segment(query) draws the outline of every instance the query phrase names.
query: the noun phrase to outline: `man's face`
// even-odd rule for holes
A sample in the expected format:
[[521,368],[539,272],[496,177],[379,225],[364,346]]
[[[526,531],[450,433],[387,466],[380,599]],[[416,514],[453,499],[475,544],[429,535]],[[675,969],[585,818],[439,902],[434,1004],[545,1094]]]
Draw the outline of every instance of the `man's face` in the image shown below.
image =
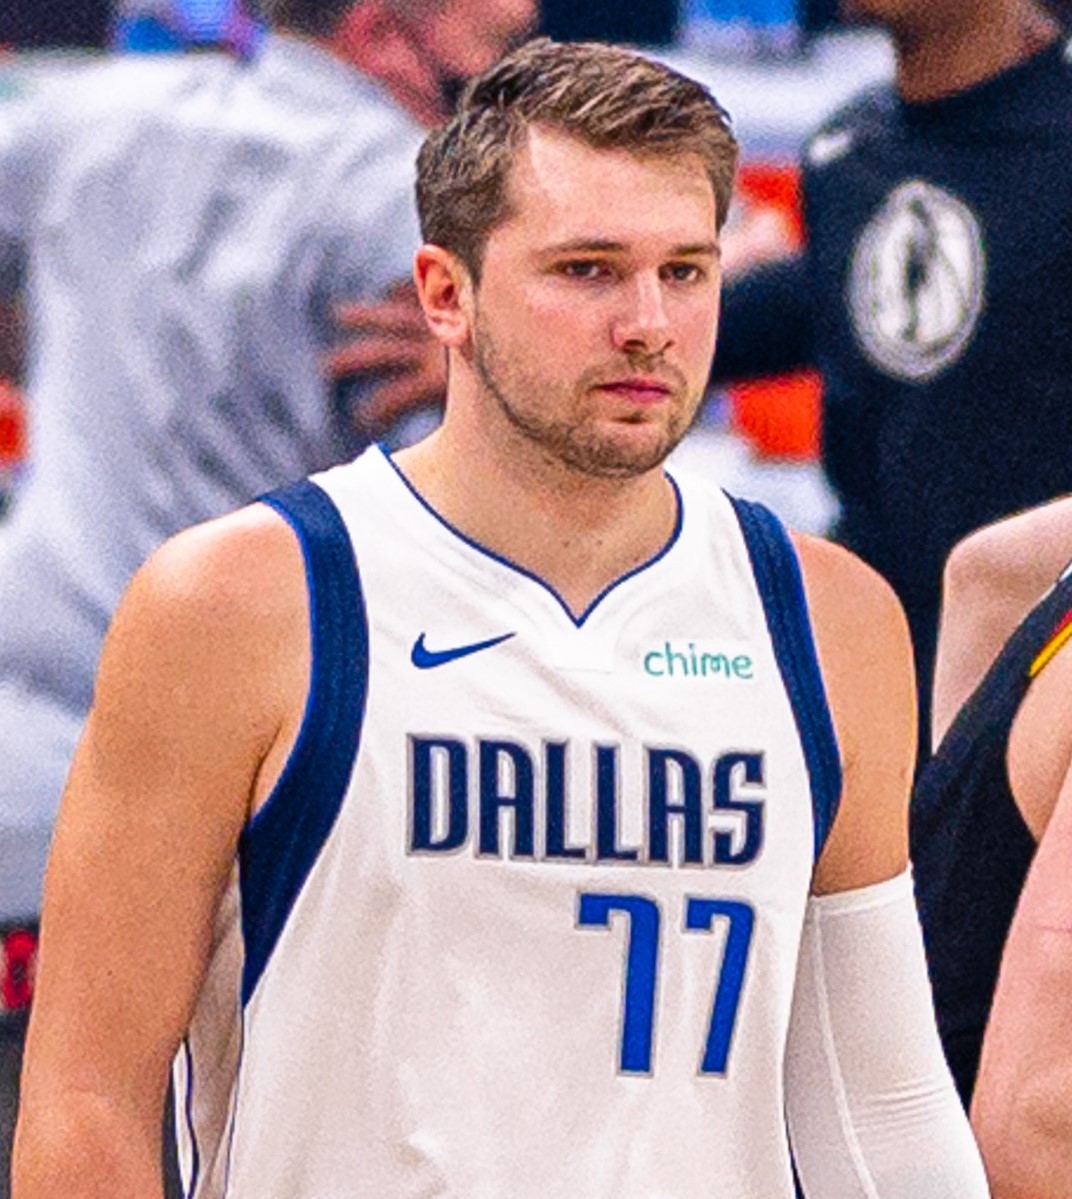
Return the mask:
[[504,422],[545,456],[591,476],[631,476],[651,469],[664,459],[688,429],[705,389],[715,345],[720,280],[714,192],[700,158],[690,155],[674,159],[639,158],[622,151],[595,150],[563,134],[534,128],[517,158],[509,182],[513,216],[493,230],[486,246],[480,283],[474,295],[469,358],[489,422]]
[[513,46],[520,43],[534,30],[538,14],[538,0],[444,0],[441,7],[423,17],[421,35],[426,50],[433,57],[443,76],[460,80],[470,78],[489,69]]

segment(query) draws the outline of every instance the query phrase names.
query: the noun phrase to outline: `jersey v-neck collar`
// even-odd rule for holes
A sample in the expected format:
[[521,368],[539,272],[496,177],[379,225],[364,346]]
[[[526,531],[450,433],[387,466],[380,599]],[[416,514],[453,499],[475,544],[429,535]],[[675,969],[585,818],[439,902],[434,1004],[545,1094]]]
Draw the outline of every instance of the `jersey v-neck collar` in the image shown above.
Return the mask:
[[583,628],[590,618],[603,603],[629,581],[647,572],[668,556],[680,539],[684,525],[684,503],[681,490],[677,482],[669,472],[664,473],[673,490],[676,507],[676,516],[673,530],[664,545],[652,556],[615,579],[592,600],[580,615],[575,615],[566,602],[553,585],[536,573],[491,549],[468,535],[441,515],[423,496],[400,469],[385,446],[379,443],[375,448],[424,520],[433,521],[440,532],[444,531],[456,542],[488,561],[494,563],[517,577],[529,580],[548,594],[577,629]]

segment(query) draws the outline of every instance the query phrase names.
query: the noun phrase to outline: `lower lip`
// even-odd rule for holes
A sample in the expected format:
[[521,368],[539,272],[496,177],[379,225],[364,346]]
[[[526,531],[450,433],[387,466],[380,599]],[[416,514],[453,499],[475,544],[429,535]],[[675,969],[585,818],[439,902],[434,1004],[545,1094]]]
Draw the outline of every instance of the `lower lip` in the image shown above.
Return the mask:
[[663,389],[624,385],[601,386],[599,390],[619,398],[640,404],[649,405],[665,401],[670,397],[670,393]]

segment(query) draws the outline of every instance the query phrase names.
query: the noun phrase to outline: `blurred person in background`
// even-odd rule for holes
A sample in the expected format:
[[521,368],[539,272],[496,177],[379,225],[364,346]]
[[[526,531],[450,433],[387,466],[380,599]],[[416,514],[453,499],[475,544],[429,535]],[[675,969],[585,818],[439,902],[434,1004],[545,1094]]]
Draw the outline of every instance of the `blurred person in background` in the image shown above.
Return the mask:
[[825,382],[822,460],[842,506],[838,537],[887,577],[907,609],[917,658],[924,730],[927,719],[943,564],[954,543],[974,528],[1072,489],[1072,257],[1072,170],[1072,72],[1059,20],[1037,0],[842,0],[844,17],[884,25],[896,49],[896,82],[850,102],[811,139],[802,158],[807,247],[798,257],[756,268],[727,285],[715,378],[724,381],[818,365]]
[[41,50],[104,48],[107,42],[113,7],[112,0],[5,0],[0,7],[0,47]]
[[[334,306],[345,300],[370,301],[409,277],[418,237],[411,182],[423,125],[445,117],[462,78],[489,65],[535,21],[535,0],[264,0],[272,31],[249,63],[224,54],[140,57],[78,71],[51,90],[6,106],[0,131],[0,261],[24,279],[29,324],[27,384],[31,465],[0,531],[0,941],[0,1002],[8,1009],[26,1004],[32,980],[32,939],[51,824],[90,698],[100,644],[119,596],[137,567],[168,536],[189,525],[231,510],[276,485],[354,456],[382,421],[340,403],[323,364],[338,335]],[[0,1045],[0,1177],[5,1178],[19,1044],[10,1037]],[[413,356],[407,387],[416,400],[427,352]],[[442,383],[441,352],[433,349],[429,387]]]
[[969,1105],[995,1199],[1072,1199],[1072,888],[1067,884],[1072,851],[1072,575],[1072,499],[1066,497],[974,533],[954,549],[946,570],[934,698],[934,737],[939,746],[917,782],[912,804],[911,837],[916,885],[942,1043],[965,1107]]
[[597,40],[647,46],[666,46],[672,44],[679,31],[681,3],[677,0],[589,0],[581,5],[575,0],[541,0],[541,29],[554,40]]
[[243,54],[252,50],[261,27],[241,0],[119,0],[114,23],[112,43],[116,50],[127,52],[170,52],[216,46],[230,48]]

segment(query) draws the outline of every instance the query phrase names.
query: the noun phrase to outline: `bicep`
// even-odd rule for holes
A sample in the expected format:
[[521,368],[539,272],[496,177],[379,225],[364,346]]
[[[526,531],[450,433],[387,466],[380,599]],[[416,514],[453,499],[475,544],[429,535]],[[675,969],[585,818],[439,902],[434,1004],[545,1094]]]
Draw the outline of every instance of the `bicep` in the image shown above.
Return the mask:
[[879,576],[840,547],[808,538],[799,547],[820,664],[842,759],[842,789],[835,821],[816,869],[812,886],[820,893],[850,890],[892,878],[906,868],[908,851],[907,811],[916,746],[916,699],[911,647],[905,617],[891,589]]
[[216,906],[229,877],[260,763],[270,749],[277,722],[226,595],[199,595],[197,585],[177,581],[190,564],[173,556],[165,572],[151,566],[137,578],[117,614],[102,655],[96,695],[61,806],[46,878],[40,969],[29,1046],[28,1085],[38,1097],[74,1091],[123,1098],[149,1110],[163,1095],[168,1065],[187,1022],[206,960]]
[[955,546],[944,567],[943,595],[934,684],[934,744],[938,744],[964,702],[969,698],[1008,638],[1072,558],[1072,498],[1066,497],[975,531]]

